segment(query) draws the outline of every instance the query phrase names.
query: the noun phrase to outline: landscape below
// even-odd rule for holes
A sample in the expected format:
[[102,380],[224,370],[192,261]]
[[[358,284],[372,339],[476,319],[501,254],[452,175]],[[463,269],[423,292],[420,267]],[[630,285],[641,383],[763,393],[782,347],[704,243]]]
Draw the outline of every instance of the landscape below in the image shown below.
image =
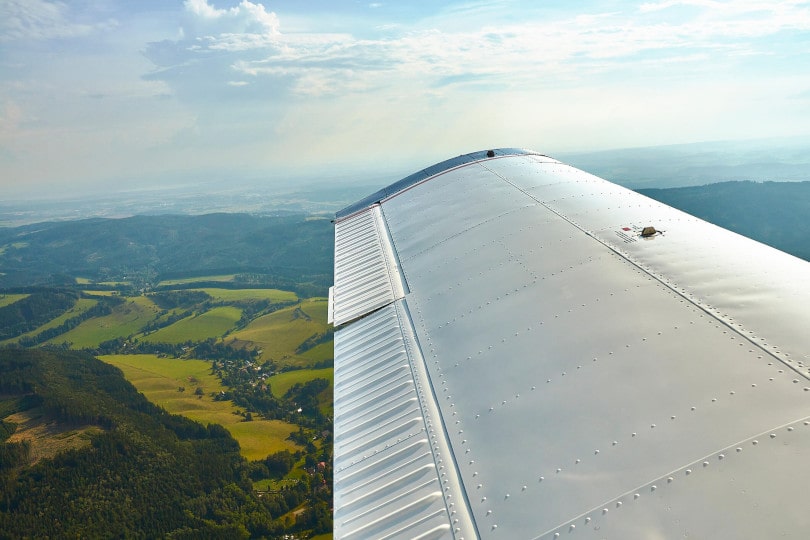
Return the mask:
[[[41,223],[0,230],[0,537],[121,536],[188,538],[210,537],[331,538],[332,465],[332,331],[326,320],[328,287],[332,281],[333,224],[321,216],[212,214],[201,216],[147,216]],[[642,190],[646,195],[809,260],[807,240],[810,226],[804,219],[810,209],[810,183],[738,182],[677,189]]]
[[331,537],[332,330],[326,321],[326,295],[332,272],[332,227],[329,220],[310,216],[211,215],[194,217],[175,216],[51,223],[0,230],[0,420],[0,537],[106,536],[111,531],[120,536],[217,537]]

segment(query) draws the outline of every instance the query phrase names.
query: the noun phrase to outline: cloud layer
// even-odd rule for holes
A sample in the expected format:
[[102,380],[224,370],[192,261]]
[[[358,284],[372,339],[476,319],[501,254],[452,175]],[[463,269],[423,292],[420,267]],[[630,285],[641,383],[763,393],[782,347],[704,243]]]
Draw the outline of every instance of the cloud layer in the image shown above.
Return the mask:
[[[398,160],[419,163],[489,146],[530,146],[547,152],[806,133],[810,120],[810,4],[796,0],[666,0],[647,2],[542,3],[502,0],[485,2],[317,3],[304,5],[296,1],[188,0],[176,5],[154,0],[65,3],[42,0],[6,0],[0,20],[0,164],[7,176],[55,181],[58,170],[102,178],[138,168],[146,173],[232,165],[256,171],[323,167],[352,162],[359,166]],[[96,149],[101,140],[106,149],[101,160]]]

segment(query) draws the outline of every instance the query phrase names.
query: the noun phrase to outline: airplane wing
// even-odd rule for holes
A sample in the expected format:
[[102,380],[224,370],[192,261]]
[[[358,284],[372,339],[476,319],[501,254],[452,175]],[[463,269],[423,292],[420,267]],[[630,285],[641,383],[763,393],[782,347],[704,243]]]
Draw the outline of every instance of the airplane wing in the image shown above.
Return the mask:
[[337,213],[335,224],[335,283],[331,294],[335,341],[334,525],[336,538],[565,538],[807,538],[810,516],[804,497],[810,477],[810,264],[713,225],[540,154],[515,148],[467,154],[423,170]]

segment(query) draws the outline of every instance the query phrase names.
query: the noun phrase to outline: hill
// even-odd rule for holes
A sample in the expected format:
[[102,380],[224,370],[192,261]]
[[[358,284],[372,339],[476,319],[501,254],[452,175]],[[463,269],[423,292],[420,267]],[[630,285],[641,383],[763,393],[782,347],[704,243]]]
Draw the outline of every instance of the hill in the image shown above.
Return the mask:
[[127,283],[138,289],[152,287],[161,279],[220,274],[239,274],[241,283],[260,284],[280,288],[310,285],[313,289],[305,292],[323,295],[331,283],[333,229],[329,220],[302,215],[282,216],[257,216],[245,214],[210,214],[199,216],[138,216],[120,219],[90,219],[75,221],[43,223],[11,228],[0,228],[0,288],[37,285],[56,285],[73,284],[79,277],[98,283]]
[[253,493],[249,475],[256,473],[240,455],[237,443],[218,424],[205,426],[168,413],[150,403],[125,380],[119,370],[85,354],[36,350],[0,350],[0,491],[0,537],[101,537],[116,536],[192,538],[207,537],[230,538],[271,536],[281,532],[283,525],[276,519],[305,499],[306,485],[293,485],[282,493],[260,497]]
[[810,224],[806,218],[810,213],[810,182],[761,182],[738,181],[718,183],[700,186],[664,189],[640,189],[638,192],[715,224],[774,247],[806,260],[810,260]]

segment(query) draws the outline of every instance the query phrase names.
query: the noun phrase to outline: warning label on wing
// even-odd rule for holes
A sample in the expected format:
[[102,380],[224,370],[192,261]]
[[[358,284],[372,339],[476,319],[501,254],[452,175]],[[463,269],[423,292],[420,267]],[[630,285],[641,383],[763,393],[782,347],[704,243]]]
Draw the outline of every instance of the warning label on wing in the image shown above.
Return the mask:
[[649,225],[643,226],[630,225],[632,226],[624,226],[614,232],[620,237],[624,243],[635,243],[639,238],[648,239],[653,238],[662,234],[662,231],[657,230],[652,226]]

